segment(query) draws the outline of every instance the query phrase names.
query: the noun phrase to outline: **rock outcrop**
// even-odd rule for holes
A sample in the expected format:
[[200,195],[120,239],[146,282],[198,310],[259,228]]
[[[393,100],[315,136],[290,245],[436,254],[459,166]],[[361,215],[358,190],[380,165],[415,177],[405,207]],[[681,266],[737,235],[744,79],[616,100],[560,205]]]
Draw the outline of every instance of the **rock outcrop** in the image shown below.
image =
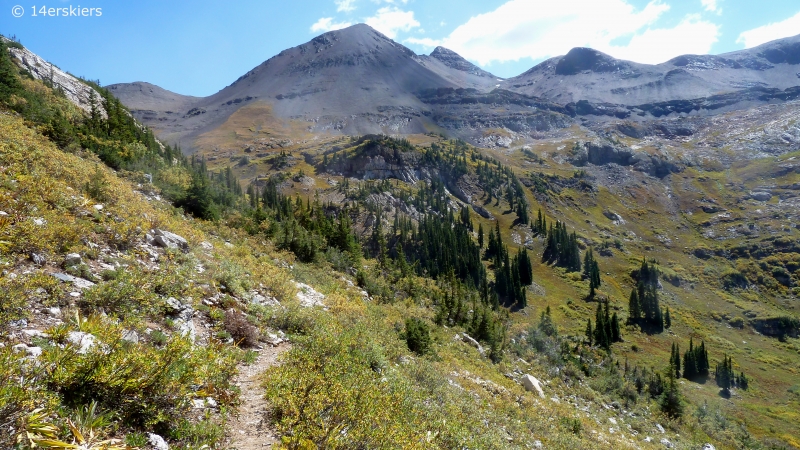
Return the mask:
[[58,67],[25,48],[17,48],[13,47],[9,49],[12,56],[20,62],[22,67],[26,69],[35,79],[44,81],[63,91],[66,97],[73,103],[88,113],[91,113],[93,98],[98,112],[105,118],[107,114],[100,101],[101,97],[97,91],[81,80],[63,71]]
[[636,170],[659,178],[682,170],[681,166],[661,155],[653,155],[640,151],[606,142],[587,142],[576,144],[572,151],[570,161],[573,165],[582,166],[588,164],[599,165],[616,164],[620,166],[632,166]]

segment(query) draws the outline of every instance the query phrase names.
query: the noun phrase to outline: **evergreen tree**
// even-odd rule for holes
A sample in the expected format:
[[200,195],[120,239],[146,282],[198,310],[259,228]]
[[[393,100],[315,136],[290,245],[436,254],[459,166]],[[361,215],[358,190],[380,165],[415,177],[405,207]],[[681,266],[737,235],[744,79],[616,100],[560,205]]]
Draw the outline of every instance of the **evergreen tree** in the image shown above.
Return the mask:
[[629,321],[633,322],[639,320],[641,317],[641,304],[639,300],[637,290],[633,289],[631,292],[629,299]]
[[643,258],[642,264],[638,272],[637,280],[637,284],[632,291],[629,300],[629,322],[634,323],[641,323],[649,325],[663,332],[664,322],[663,312],[659,305],[659,300],[657,291],[658,281],[658,273],[656,268],[652,266]]
[[601,303],[598,303],[596,312],[595,342],[597,345],[606,349],[610,348],[609,326],[606,320],[606,315],[603,310]]
[[0,102],[8,101],[11,95],[17,93],[22,90],[22,85],[17,75],[18,70],[12,61],[7,46],[4,41],[0,41]]
[[744,390],[747,390],[749,385],[749,381],[744,372],[740,372],[740,374],[737,380],[738,387]]
[[695,347],[691,338],[689,349],[684,356],[684,378],[691,379],[701,376],[707,376],[709,372],[709,366],[707,352],[703,341],[700,346]]
[[580,272],[581,266],[580,252],[578,247],[577,236],[575,232],[571,234],[567,232],[565,223],[564,225],[558,220],[554,228],[553,226],[548,230],[545,248],[542,258],[543,262],[551,263],[559,267],[563,267],[574,272]]
[[735,375],[732,366],[732,362],[731,358],[725,355],[722,362],[717,364],[715,372],[715,380],[718,386],[728,395],[730,395],[730,389],[733,384]]
[[218,220],[220,216],[218,209],[212,200],[212,195],[208,180],[202,173],[195,173],[192,177],[192,183],[184,198],[178,202],[178,206],[182,206],[188,212],[197,217],[207,220]]
[[518,268],[520,284],[523,286],[529,286],[533,283],[532,270],[532,264],[529,256],[526,249],[524,247],[519,250],[519,261]]
[[541,209],[541,207],[538,211],[537,219],[536,220],[533,227],[533,230],[535,234],[542,234],[546,232],[546,229]]
[[543,310],[540,316],[540,322],[538,327],[546,336],[554,337],[558,335],[557,327],[553,321],[551,315],[551,310],[549,304],[544,312]]
[[664,325],[667,329],[671,328],[671,319],[669,307],[666,307],[666,309],[664,317]]
[[614,312],[611,319],[611,338],[613,342],[622,342],[619,320],[616,312]]
[[594,336],[593,333],[592,324],[591,319],[587,319],[586,336],[587,342],[589,346],[592,346]]
[[416,354],[423,355],[429,352],[431,347],[431,342],[430,331],[427,323],[420,319],[416,318],[407,318],[405,324],[405,336],[408,348]]
[[680,349],[679,344],[673,343],[673,359],[671,362],[671,366],[674,373],[675,378],[680,378],[681,374],[681,362]]
[[745,374],[742,371],[738,376],[735,372],[733,368],[732,358],[726,355],[723,358],[722,362],[717,364],[715,372],[715,379],[718,386],[722,388],[723,392],[727,395],[730,395],[730,389],[733,387],[737,387],[741,389],[747,389],[749,385],[749,381]]
[[482,224],[479,223],[478,232],[478,241],[479,249],[483,249],[484,243],[484,233],[483,229]]
[[668,370],[669,375],[665,384],[663,392],[659,398],[659,405],[662,412],[673,418],[679,418],[683,412],[683,401],[677,381],[672,370]]

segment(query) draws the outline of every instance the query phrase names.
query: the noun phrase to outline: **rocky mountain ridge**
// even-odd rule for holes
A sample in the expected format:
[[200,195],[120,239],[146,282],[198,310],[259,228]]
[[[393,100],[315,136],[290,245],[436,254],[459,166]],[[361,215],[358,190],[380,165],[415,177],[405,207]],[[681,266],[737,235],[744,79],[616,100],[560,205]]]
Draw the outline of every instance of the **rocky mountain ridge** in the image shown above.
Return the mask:
[[[99,113],[105,117],[106,113],[99,101],[100,97],[99,93],[89,85],[40,57],[40,56],[21,46],[13,46],[9,48],[11,54],[30,74],[34,79],[44,81],[61,90],[70,101],[88,113],[91,112],[93,98]],[[0,37],[6,42],[12,42],[4,37]]]
[[155,128],[166,141],[181,141],[188,151],[200,148],[199,137],[217,130],[232,117],[246,107],[268,108],[277,119],[295,124],[311,133],[339,133],[350,135],[373,133],[404,135],[440,131],[484,146],[484,134],[503,128],[525,142],[536,138],[536,134],[567,127],[586,119],[639,121],[697,115],[713,115],[766,103],[793,100],[800,92],[800,36],[778,40],[750,49],[719,55],[683,55],[661,64],[650,65],[620,60],[590,48],[575,48],[563,56],[552,58],[513,78],[504,80],[484,71],[447,48],[438,47],[429,55],[419,55],[362,23],[340,30],[325,33],[302,45],[280,52],[211,97],[199,98],[178,95],[145,83],[118,84],[109,87],[143,122]]

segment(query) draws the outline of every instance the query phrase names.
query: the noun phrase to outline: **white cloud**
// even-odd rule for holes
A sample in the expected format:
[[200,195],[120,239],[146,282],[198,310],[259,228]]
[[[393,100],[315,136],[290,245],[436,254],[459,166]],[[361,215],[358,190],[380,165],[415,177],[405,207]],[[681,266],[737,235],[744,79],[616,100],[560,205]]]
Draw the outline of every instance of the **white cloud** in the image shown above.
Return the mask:
[[721,12],[721,8],[719,8],[718,4],[718,0],[701,0],[701,3],[705,10],[711,12],[715,12],[718,14],[722,13]]
[[414,19],[414,11],[403,11],[396,7],[388,7],[379,8],[375,16],[364,19],[364,22],[368,25],[379,31],[388,37],[394,39],[399,31],[407,32],[414,28],[420,27],[420,23]]
[[353,25],[348,22],[333,22],[333,17],[325,17],[321,18],[310,27],[310,32],[326,32],[341,29]]
[[744,45],[745,48],[751,48],[773,40],[797,35],[800,30],[800,11],[797,14],[780,22],[775,22],[742,32],[739,36],[736,42]]
[[335,0],[335,3],[337,7],[337,12],[349,12],[355,10],[356,8],[354,4],[356,0]]
[[[494,62],[518,61],[523,58],[540,59],[564,54],[574,47],[587,46],[621,57],[649,63],[661,62],[683,53],[703,53],[708,51],[718,37],[718,26],[693,16],[688,17],[675,27],[668,29],[652,29],[653,25],[671,7],[660,0],[652,0],[642,9],[638,10],[624,0],[562,0],[555,2],[540,0],[510,0],[493,11],[472,17],[442,40],[408,38],[407,42],[428,47],[443,45],[484,66]],[[620,40],[628,43],[620,46]]]
[[595,48],[619,58],[644,63],[655,64],[663,62],[681,54],[708,54],[720,34],[717,25],[709,22],[700,20],[698,16],[688,16],[675,27],[666,29],[648,29],[633,36],[626,46],[600,45]]

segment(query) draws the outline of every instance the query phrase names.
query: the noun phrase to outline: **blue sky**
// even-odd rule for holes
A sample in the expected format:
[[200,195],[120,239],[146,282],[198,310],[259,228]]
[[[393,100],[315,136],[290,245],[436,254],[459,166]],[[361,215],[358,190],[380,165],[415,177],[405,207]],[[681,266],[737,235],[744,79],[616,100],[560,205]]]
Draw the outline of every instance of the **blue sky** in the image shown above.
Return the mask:
[[[591,46],[619,58],[655,64],[685,53],[722,53],[753,46],[777,38],[800,34],[800,2],[793,0],[551,0],[243,0],[225,2],[206,0],[79,0],[0,0],[0,34],[17,37],[31,50],[65,70],[106,84],[145,80],[181,94],[205,96],[222,89],[250,69],[284,49],[304,43],[320,33],[363,21],[418,53],[429,53],[437,45],[444,45],[500,77],[516,76],[544,59],[562,54],[575,46]],[[101,8],[101,17],[51,17],[40,14],[42,8]],[[24,8],[24,14],[18,18],[11,13],[16,4]]]

